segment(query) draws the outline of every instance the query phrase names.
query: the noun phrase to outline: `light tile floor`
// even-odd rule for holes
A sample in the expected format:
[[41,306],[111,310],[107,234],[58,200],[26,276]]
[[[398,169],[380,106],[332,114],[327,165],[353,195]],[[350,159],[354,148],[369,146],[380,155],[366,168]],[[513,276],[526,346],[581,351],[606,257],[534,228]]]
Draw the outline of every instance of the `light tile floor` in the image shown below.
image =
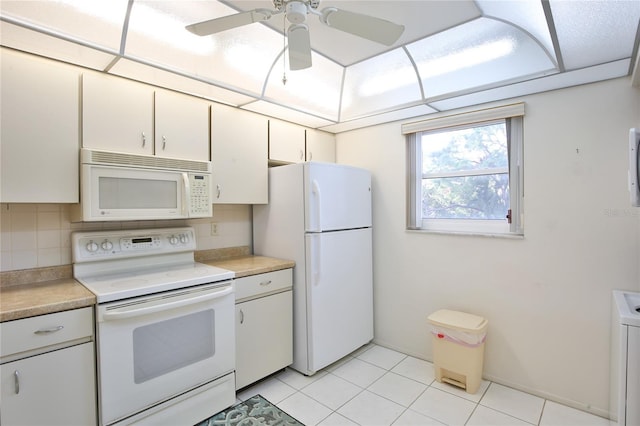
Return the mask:
[[370,344],[310,377],[305,376],[289,368],[238,392],[237,399],[242,401],[258,393],[306,425],[338,426],[359,425],[367,426],[380,425],[499,425],[582,426],[597,425],[610,426],[609,420],[488,381],[483,381],[478,393],[471,395],[453,386],[435,381],[433,364],[374,344]]

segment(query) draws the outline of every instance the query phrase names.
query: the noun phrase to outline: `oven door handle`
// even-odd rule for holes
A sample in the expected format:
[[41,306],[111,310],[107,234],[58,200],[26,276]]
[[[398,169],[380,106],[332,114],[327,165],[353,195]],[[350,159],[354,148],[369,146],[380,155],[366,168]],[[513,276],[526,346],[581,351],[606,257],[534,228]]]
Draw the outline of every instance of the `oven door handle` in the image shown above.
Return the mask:
[[101,314],[104,321],[110,320],[116,320],[142,316],[169,309],[173,309],[207,301],[220,298],[232,294],[234,290],[232,286],[202,295],[160,304],[154,304],[150,306],[130,309],[131,308],[124,308]]

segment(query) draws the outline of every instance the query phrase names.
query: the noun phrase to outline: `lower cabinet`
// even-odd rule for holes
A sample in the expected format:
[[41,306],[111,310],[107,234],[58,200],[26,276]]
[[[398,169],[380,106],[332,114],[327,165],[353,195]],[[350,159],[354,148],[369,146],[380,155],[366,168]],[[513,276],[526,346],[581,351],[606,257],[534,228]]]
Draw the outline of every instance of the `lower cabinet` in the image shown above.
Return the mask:
[[0,416],[2,426],[19,425],[91,425],[96,423],[95,374],[93,358],[93,341],[0,365],[2,409]]
[[291,364],[293,360],[292,289],[292,269],[283,270],[236,279],[236,389],[240,389],[277,371]]
[[96,401],[95,356],[93,336],[93,307],[87,307],[0,323],[0,424],[4,426],[21,425],[95,425],[97,421]]

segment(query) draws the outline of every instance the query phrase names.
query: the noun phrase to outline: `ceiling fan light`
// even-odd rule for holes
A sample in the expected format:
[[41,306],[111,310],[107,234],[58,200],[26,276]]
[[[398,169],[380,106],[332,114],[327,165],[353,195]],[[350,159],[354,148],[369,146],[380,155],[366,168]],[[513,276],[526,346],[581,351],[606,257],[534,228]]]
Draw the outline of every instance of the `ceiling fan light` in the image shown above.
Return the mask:
[[299,24],[303,23],[306,19],[307,12],[307,8],[306,4],[300,1],[292,1],[286,4],[286,14],[287,20],[293,24]]

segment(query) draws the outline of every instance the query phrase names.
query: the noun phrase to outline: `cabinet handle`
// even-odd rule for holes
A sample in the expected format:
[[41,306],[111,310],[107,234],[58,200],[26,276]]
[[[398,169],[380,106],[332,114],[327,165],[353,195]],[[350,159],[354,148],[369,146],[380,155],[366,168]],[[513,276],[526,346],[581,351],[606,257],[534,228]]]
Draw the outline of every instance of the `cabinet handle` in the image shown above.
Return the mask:
[[145,147],[146,143],[146,137],[145,132],[142,132],[142,147]]
[[267,280],[269,281],[264,281],[260,282],[259,286],[266,286],[271,284],[272,282],[272,280]]
[[19,370],[15,370],[14,373],[14,386],[15,394],[19,394],[20,390],[20,374]]
[[61,330],[65,327],[60,325],[60,326],[51,327],[34,331],[34,334],[42,335],[46,334],[50,334]]
[[217,190],[217,193],[216,198],[218,198],[219,199],[221,195],[221,187],[218,183],[216,186]]
[[242,308],[240,311],[240,324],[243,324],[244,320],[244,314]]
[[304,152],[301,148],[300,153],[300,160],[303,160],[304,158]]
[[309,155],[309,161],[312,161],[312,152],[310,152]]
[[163,135],[162,137],[163,141],[162,149],[165,150],[166,144],[166,136]]

